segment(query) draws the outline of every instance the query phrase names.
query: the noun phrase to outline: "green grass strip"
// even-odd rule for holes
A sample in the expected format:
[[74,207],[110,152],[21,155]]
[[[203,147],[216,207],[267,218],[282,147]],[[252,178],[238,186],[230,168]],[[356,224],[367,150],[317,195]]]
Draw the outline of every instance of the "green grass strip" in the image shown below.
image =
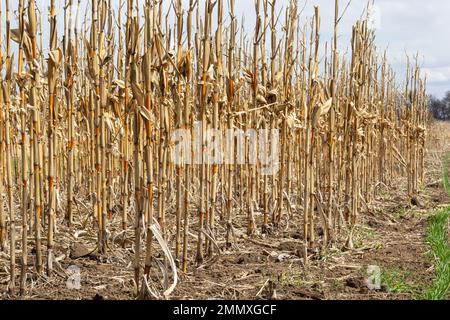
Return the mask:
[[447,155],[444,160],[443,169],[443,183],[445,191],[450,195],[450,191],[449,174],[449,155]]
[[[441,211],[436,215],[430,219],[427,231],[427,241],[429,244],[435,260],[435,279],[434,279],[431,287],[425,291],[424,298],[428,300],[443,300],[447,298],[450,288],[450,249],[448,231],[448,223],[450,212],[450,207]],[[443,178],[443,182],[446,192],[450,195],[448,156],[447,156],[444,163]]]
[[431,218],[427,233],[427,240],[431,248],[435,261],[435,278],[431,287],[425,293],[425,299],[430,300],[443,300],[447,298],[450,287],[450,251],[448,234],[447,229],[447,225],[449,217],[450,208],[447,208]]

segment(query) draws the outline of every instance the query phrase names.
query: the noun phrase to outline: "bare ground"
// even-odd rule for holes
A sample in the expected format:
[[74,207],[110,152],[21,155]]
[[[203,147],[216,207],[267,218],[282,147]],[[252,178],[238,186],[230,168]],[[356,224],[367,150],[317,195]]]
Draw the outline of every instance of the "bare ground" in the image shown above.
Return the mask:
[[[431,284],[434,274],[425,239],[427,221],[430,215],[450,202],[442,187],[441,177],[442,159],[446,152],[450,150],[450,124],[435,123],[428,137],[428,154],[426,160],[425,185],[419,196],[412,201],[405,192],[406,181],[393,181],[389,187],[380,185],[379,195],[362,216],[355,231],[355,249],[348,251],[336,248],[320,252],[311,252],[311,262],[306,268],[302,261],[302,241],[300,217],[294,216],[289,224],[285,223],[269,236],[258,235],[249,241],[244,235],[245,226],[235,226],[235,241],[232,248],[226,249],[223,242],[217,242],[222,252],[197,269],[192,260],[189,274],[179,274],[180,281],[170,299],[399,299],[417,298],[423,289]],[[56,252],[55,275],[49,278],[35,273],[33,252],[29,254],[28,281],[25,299],[133,299],[133,266],[131,262],[134,254],[131,240],[122,249],[119,213],[110,222],[110,247],[107,255],[101,256],[96,253],[95,247],[96,235],[90,219],[86,220],[87,207],[80,202],[77,207],[79,213],[77,223],[70,230],[61,223],[58,231]],[[0,252],[0,299],[18,298],[7,295],[9,268],[8,255]],[[366,283],[368,266],[378,266],[382,273],[383,282],[380,290],[368,290]],[[69,266],[77,266],[81,273],[81,289],[68,289]],[[152,280],[158,288],[163,277],[155,263]],[[127,239],[132,239],[133,231],[130,227],[126,234]],[[28,247],[32,248],[33,240],[30,236]],[[82,232],[85,222],[89,232]],[[220,226],[218,232],[224,232],[224,228]]]

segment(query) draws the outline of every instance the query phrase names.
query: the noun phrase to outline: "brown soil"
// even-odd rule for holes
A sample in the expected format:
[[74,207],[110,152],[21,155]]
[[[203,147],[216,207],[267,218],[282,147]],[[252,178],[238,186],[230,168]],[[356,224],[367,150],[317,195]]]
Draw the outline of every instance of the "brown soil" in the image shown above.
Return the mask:
[[[427,255],[428,247],[425,240],[427,221],[430,215],[450,202],[441,185],[442,158],[449,149],[450,124],[436,123],[429,134],[428,153],[426,161],[425,186],[417,198],[411,199],[405,192],[406,181],[392,181],[390,186],[378,186],[378,197],[368,207],[355,230],[354,250],[335,248],[311,252],[310,265],[303,266],[300,216],[294,214],[289,224],[285,223],[268,236],[258,235],[249,241],[245,235],[245,226],[235,226],[235,241],[232,248],[226,249],[223,242],[216,243],[223,251],[197,269],[193,260],[188,274],[179,274],[180,281],[170,299],[402,299],[416,298],[420,291],[430,285],[434,271],[430,259]],[[61,224],[58,231],[56,254],[55,273],[53,277],[38,276],[33,271],[34,258],[31,251],[29,257],[29,274],[26,299],[132,299],[134,287],[132,258],[134,254],[131,240],[127,241],[123,249],[121,244],[123,236],[120,231],[120,216],[115,216],[111,223],[109,252],[104,257],[97,254],[95,248],[95,229],[93,225],[87,234],[78,230],[84,230],[83,223],[93,224],[84,217],[80,219],[71,230]],[[366,283],[368,266],[379,266],[384,275],[396,274],[395,279],[405,285],[401,289],[393,290],[384,283],[379,290],[368,290]],[[9,262],[7,253],[0,253],[0,299],[8,299],[7,291]],[[81,289],[68,289],[69,266],[78,266],[81,273]],[[152,274],[153,283],[158,287],[163,277],[155,263]],[[126,234],[127,239],[134,237],[131,227]],[[79,212],[88,209],[79,204]],[[29,249],[34,241],[30,236]],[[191,232],[196,233],[193,226]]]

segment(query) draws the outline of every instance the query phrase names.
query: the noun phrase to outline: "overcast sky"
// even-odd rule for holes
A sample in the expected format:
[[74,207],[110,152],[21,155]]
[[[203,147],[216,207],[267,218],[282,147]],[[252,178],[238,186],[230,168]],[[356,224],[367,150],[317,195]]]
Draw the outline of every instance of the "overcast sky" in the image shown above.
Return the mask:
[[[405,68],[406,54],[412,56],[418,53],[423,70],[428,74],[428,92],[440,97],[450,88],[450,34],[449,30],[450,0],[376,0],[373,12],[373,25],[377,30],[376,44],[381,52],[388,48],[389,61],[396,71],[402,76]],[[321,41],[330,41],[332,34],[334,7],[334,0],[307,0],[304,12],[300,18],[301,22],[305,22],[307,17],[313,15],[313,5],[320,6],[322,19],[321,32]],[[340,47],[343,51],[349,46],[350,40],[351,28],[354,23],[361,15],[367,5],[367,0],[353,0],[341,22],[339,34]],[[238,17],[245,16],[246,26],[246,31],[251,33],[255,24],[254,0],[235,0]],[[46,13],[50,0],[37,0],[37,4]],[[287,6],[289,0],[277,0],[277,5],[280,9]],[[59,15],[62,15],[63,0],[57,1]],[[48,24],[44,16],[44,32],[48,31]],[[17,0],[10,0],[11,6],[17,8]],[[349,0],[340,0],[342,10]],[[298,0],[300,9],[305,5],[305,0]],[[0,0],[4,11],[4,1]],[[81,0],[85,4],[91,1]],[[117,7],[118,0],[113,0]],[[187,7],[188,0],[183,0]],[[1,21],[4,25],[4,14]],[[120,14],[125,14],[123,9]],[[59,24],[63,20],[59,18]],[[201,4],[205,1],[199,0]],[[169,4],[169,0],[164,1]]]

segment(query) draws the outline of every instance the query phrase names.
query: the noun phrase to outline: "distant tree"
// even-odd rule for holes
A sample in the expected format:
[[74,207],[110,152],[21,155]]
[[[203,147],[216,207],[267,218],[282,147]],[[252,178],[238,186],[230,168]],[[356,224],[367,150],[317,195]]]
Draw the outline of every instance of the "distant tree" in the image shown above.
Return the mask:
[[430,96],[429,103],[429,109],[431,114],[434,118],[438,120],[449,121],[450,119],[450,91],[448,91],[442,99],[439,99],[433,96]]

